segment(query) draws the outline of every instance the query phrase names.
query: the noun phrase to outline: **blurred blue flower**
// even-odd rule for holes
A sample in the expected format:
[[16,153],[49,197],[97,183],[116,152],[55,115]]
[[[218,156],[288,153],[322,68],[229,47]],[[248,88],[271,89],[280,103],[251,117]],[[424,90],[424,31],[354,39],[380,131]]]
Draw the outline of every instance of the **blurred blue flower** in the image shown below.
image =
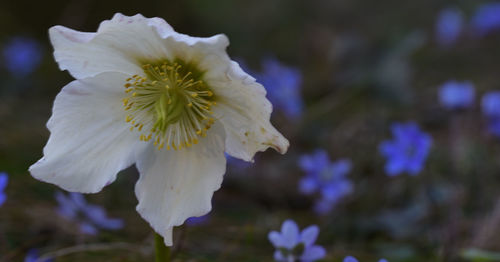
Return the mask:
[[489,117],[500,117],[500,91],[491,91],[493,92],[486,93],[482,98],[481,104],[482,110],[485,115]]
[[483,36],[500,29],[500,2],[492,2],[490,3],[483,4],[478,7],[471,20],[472,26],[476,34]]
[[188,218],[185,222],[186,225],[191,226],[197,226],[202,225],[207,223],[209,219],[210,218],[208,214],[198,217],[192,217]]
[[431,147],[432,141],[431,137],[427,134],[421,131],[417,124],[413,122],[406,123],[396,123],[391,126],[393,140],[387,140],[382,142],[379,147],[379,151],[386,159],[385,172],[390,176],[395,176],[405,172],[409,173],[411,175],[417,175],[422,169]]
[[443,46],[449,46],[455,43],[460,36],[462,29],[464,21],[463,13],[459,9],[455,7],[449,7],[449,8],[442,9],[438,15],[435,27],[435,36],[439,44]]
[[301,179],[299,183],[299,190],[305,194],[312,194],[318,192],[321,194],[321,198],[317,202],[315,206],[315,211],[321,214],[329,212],[343,196],[351,193],[353,186],[350,180],[346,177],[351,169],[351,162],[345,158],[334,162],[330,162],[327,152],[323,150],[318,150],[309,155],[303,155],[298,162],[302,170],[306,172],[306,176]]
[[500,136],[500,91],[494,91],[487,93],[482,97],[481,106],[483,112],[487,118],[488,124],[488,128],[489,132],[497,136]]
[[[358,261],[355,257],[351,256],[348,256],[344,258],[343,262],[358,262]],[[389,262],[385,259],[381,259],[377,262]]]
[[344,258],[343,262],[358,262],[358,261],[355,257],[349,256],[348,256]]
[[120,219],[116,219],[108,218],[105,211],[102,207],[96,205],[88,204],[82,194],[76,193],[71,193],[67,196],[61,192],[57,192],[55,197],[59,204],[58,213],[65,218],[79,223],[81,232],[87,234],[93,235],[97,234],[99,229],[117,230],[123,227],[123,221]]
[[470,107],[474,104],[475,94],[475,89],[473,84],[470,81],[460,82],[452,80],[445,83],[440,87],[439,92],[439,100],[443,106],[449,109],[462,109]]
[[488,131],[492,134],[498,137],[500,137],[500,118],[489,118],[488,121],[487,126],[488,124]]
[[36,249],[30,249],[27,254],[24,260],[24,262],[51,262],[54,260],[52,259],[39,260],[39,251]]
[[0,172],[0,206],[2,206],[4,202],[5,202],[7,197],[4,191],[8,183],[8,174],[4,172]]
[[319,233],[319,229],[316,225],[312,225],[306,228],[301,232],[300,231],[297,224],[292,220],[288,219],[282,225],[281,232],[273,231],[268,234],[268,238],[273,245],[277,249],[274,254],[274,260],[282,262],[296,261],[305,262],[312,262],[316,260],[321,259],[327,254],[324,248],[318,245],[314,245],[315,242]]
[[42,50],[40,45],[35,39],[27,37],[14,37],[9,40],[4,46],[2,51],[3,55],[3,63],[8,71],[13,75],[18,77],[22,77],[27,75],[31,73],[36,70],[40,63],[42,58]]
[[299,117],[301,115],[303,108],[303,104],[300,92],[301,90],[302,76],[299,70],[295,68],[285,66],[274,58],[265,58],[262,63],[262,72],[255,74],[256,80],[265,87],[267,91],[267,96],[273,105],[277,108],[281,109],[288,117],[293,118]]
[[226,153],[224,153],[228,164],[229,165],[239,170],[241,170],[245,169],[250,166],[251,166],[252,163],[233,157]]

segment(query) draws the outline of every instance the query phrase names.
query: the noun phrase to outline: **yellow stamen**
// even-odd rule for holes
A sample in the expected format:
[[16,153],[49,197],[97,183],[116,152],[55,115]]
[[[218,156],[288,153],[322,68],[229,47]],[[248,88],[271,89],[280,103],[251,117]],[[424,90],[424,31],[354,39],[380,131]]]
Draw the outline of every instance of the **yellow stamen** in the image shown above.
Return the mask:
[[210,87],[200,79],[204,72],[199,70],[193,65],[178,61],[172,62],[166,61],[162,63],[143,64],[144,74],[126,78],[125,91],[128,96],[122,99],[124,108],[129,112],[125,120],[132,125],[129,130],[141,132],[145,129],[151,132],[138,134],[140,141],[149,141],[153,138],[153,145],[160,150],[164,148],[178,150],[198,144],[200,137],[205,137],[215,120],[212,116],[211,107],[215,105],[215,97]]

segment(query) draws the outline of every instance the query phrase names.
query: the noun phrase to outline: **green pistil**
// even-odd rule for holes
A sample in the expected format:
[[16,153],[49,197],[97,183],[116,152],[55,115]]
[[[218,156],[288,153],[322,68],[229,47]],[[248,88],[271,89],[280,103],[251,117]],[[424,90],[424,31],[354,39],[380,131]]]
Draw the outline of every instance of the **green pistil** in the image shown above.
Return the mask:
[[127,79],[125,92],[130,95],[123,100],[125,110],[129,111],[126,121],[131,123],[131,130],[136,129],[141,132],[143,128],[149,128],[148,132],[140,134],[140,139],[144,141],[154,140],[154,144],[158,149],[167,148],[180,149],[198,143],[198,138],[206,136],[206,132],[214,122],[211,109],[216,104],[214,95],[211,89],[202,79],[203,73],[192,65],[176,60],[175,62],[165,61],[157,63],[143,65],[144,76],[135,75]]

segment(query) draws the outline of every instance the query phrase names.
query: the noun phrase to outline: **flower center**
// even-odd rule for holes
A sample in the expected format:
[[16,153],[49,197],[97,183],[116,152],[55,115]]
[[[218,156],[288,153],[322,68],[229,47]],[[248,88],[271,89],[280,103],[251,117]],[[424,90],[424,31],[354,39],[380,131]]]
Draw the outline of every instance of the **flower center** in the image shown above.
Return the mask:
[[334,175],[331,168],[324,168],[320,173],[320,180],[323,182],[328,182],[332,180]]
[[207,131],[215,121],[212,115],[211,107],[216,104],[214,95],[210,88],[202,79],[203,73],[191,64],[177,60],[173,62],[165,61],[158,63],[143,65],[144,76],[135,75],[127,79],[125,86],[125,91],[129,96],[123,99],[124,109],[129,112],[125,120],[131,124],[130,131],[138,130],[141,134],[140,141],[148,141],[154,138],[154,144],[159,149],[163,148],[176,150],[191,146],[198,143],[198,138],[206,136]]

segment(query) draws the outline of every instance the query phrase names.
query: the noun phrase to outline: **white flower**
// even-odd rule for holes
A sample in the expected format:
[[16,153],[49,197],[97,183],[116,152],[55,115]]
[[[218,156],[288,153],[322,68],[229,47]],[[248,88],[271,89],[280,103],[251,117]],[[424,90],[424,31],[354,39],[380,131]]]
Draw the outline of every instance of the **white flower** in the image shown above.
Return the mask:
[[227,37],[221,34],[206,38],[192,37],[176,32],[161,18],[146,18],[139,14],[131,17],[117,14],[111,20],[102,22],[96,33],[79,32],[62,26],[53,26],[49,31],[55,58],[61,70],[67,70],[76,80],[66,85],[56,97],[52,115],[47,124],[51,134],[44,151],[44,157],[30,167],[31,174],[37,179],[58,185],[66,190],[88,193],[98,192],[106,185],[114,181],[119,171],[135,163],[140,173],[135,189],[138,200],[137,210],[165,240],[166,245],[172,245],[172,228],[182,224],[189,217],[203,215],[210,211],[212,193],[220,187],[225,171],[226,160],[223,151],[236,158],[251,162],[255,153],[271,147],[282,153],[286,152],[289,142],[270,124],[271,104],[265,97],[265,89],[228,57],[225,50],[229,43]]

